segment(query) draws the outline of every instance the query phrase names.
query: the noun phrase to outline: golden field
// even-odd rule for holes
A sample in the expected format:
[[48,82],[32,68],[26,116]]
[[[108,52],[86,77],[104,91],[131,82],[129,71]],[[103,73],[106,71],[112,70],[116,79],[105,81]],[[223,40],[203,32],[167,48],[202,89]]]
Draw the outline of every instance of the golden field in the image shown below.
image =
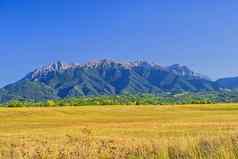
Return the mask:
[[0,159],[82,159],[148,159],[191,159],[195,158],[202,159],[204,158],[209,159],[234,159],[238,158],[238,104],[216,104],[212,105],[199,105],[143,106],[94,106],[76,107],[14,108],[0,108]]

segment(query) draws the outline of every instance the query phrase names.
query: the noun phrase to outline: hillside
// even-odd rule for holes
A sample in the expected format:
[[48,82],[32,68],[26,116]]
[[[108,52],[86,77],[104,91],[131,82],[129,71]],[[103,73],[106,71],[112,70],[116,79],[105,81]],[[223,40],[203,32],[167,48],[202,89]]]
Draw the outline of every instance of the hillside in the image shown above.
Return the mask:
[[217,80],[217,84],[221,87],[225,89],[238,90],[238,77],[233,77],[229,78],[225,78]]
[[219,91],[225,88],[232,89],[233,85],[231,86],[221,80],[215,81],[211,81],[208,77],[195,72],[185,66],[178,65],[178,64],[166,67],[144,61],[129,62],[125,63],[111,60],[101,60],[99,61],[91,62],[84,64],[64,64],[61,62],[54,63],[35,70],[25,76],[24,78],[17,82],[6,86],[0,90],[0,102],[6,102],[13,99],[40,100],[64,98],[68,97],[81,96],[115,95],[123,94],[127,93],[132,94],[141,94],[145,93],[156,94],[167,92],[173,93],[186,92]]

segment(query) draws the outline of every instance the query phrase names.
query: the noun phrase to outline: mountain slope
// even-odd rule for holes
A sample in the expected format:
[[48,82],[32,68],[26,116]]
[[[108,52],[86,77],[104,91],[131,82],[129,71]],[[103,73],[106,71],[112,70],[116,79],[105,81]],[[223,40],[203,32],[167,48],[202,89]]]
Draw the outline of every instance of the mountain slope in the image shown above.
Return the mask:
[[38,82],[25,80],[22,80],[7,86],[0,90],[0,101],[2,102],[6,102],[10,100],[16,100],[14,99],[22,100],[20,99],[31,100],[39,100],[54,99],[58,98],[56,94],[54,89],[53,89],[48,86]]
[[199,73],[197,73],[193,71],[186,66],[178,65],[180,64],[177,64],[167,67],[168,70],[179,76],[185,77],[187,79],[204,79],[209,81],[210,80],[209,77],[206,76]]
[[219,88],[216,83],[211,81],[203,76],[192,71],[185,66],[175,65],[168,67],[163,67],[156,64],[151,64],[147,62],[143,61],[124,63],[108,60],[102,60],[100,61],[92,62],[82,65],[70,65],[59,62],[45,66],[35,70],[27,75],[21,80],[13,84],[7,86],[0,90],[0,101],[5,102],[14,99],[20,99],[41,100],[77,96],[112,95],[127,93],[150,93],[157,94],[163,92],[199,91],[207,91],[218,90]]
[[232,77],[230,78],[226,78],[220,79],[216,81],[217,84],[224,89],[237,90],[238,90],[238,77]]

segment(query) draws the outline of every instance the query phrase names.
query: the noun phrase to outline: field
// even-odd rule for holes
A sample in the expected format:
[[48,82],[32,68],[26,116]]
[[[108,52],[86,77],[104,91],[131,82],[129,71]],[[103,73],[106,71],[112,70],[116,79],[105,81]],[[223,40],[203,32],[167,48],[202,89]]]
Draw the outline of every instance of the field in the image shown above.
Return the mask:
[[29,108],[0,108],[0,158],[6,159],[10,158],[15,159],[66,159],[70,158],[75,159],[79,158],[86,159],[111,159],[109,158],[121,159],[125,158],[134,159],[152,158],[157,159],[173,159],[208,158],[232,159],[238,158],[238,104],[218,104],[214,105],[193,105],[161,106],[98,106],[76,107]]

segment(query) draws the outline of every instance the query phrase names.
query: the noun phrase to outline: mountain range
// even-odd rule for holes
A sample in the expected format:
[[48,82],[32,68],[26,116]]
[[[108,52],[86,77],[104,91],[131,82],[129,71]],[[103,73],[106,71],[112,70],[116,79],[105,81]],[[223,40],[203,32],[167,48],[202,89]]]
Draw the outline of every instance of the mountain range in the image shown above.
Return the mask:
[[211,91],[238,90],[238,78],[226,78],[215,81],[210,80],[208,77],[193,71],[187,67],[178,64],[166,67],[157,64],[153,64],[145,61],[125,62],[121,62],[106,59],[84,64],[66,64],[59,62],[47,65],[33,71],[20,80],[12,84],[6,86],[0,89],[0,102],[7,102],[11,100],[39,100],[56,99],[79,96],[115,95],[128,93],[132,94],[145,93],[157,94],[164,93]]

